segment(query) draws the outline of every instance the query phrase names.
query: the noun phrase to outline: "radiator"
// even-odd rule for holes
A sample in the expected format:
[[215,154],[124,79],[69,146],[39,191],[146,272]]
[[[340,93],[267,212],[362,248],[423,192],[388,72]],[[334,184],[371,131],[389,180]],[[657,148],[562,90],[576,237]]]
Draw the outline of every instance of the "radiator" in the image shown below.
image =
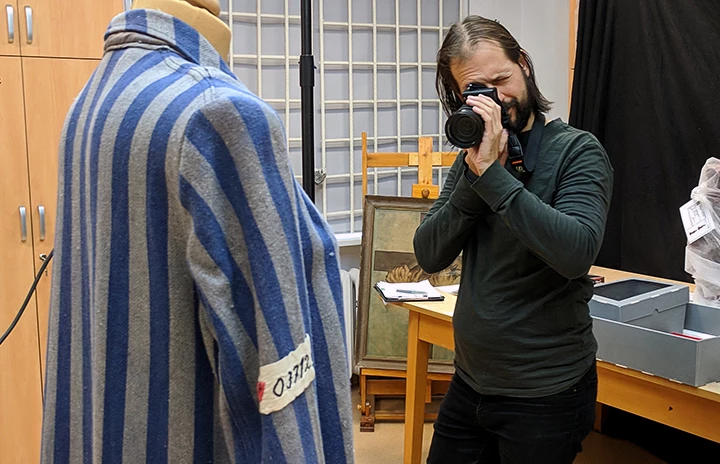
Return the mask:
[[346,270],[340,270],[343,294],[344,326],[346,345],[346,357],[350,375],[352,375],[355,369],[354,354],[355,332],[357,308],[357,291],[359,280],[359,271],[356,267],[348,271]]

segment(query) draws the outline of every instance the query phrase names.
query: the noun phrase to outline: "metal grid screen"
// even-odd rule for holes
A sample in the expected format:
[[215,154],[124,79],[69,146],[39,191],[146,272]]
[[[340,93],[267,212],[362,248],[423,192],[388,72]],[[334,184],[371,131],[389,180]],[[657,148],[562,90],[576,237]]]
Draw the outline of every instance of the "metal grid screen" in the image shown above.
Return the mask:
[[[435,150],[447,150],[443,132],[444,116],[435,91],[435,56],[447,28],[468,12],[465,0],[313,0],[313,51],[317,68],[315,95],[316,127],[316,168],[326,176],[316,189],[316,204],[337,234],[361,231],[361,132],[368,132],[368,150],[373,152],[416,151],[418,136],[433,136]],[[222,17],[232,28],[231,67],[248,88],[273,106],[284,119],[291,162],[299,180],[301,171],[301,122],[298,65],[300,50],[300,0],[221,0]],[[376,169],[369,173],[368,193],[390,195],[408,195],[417,178],[417,168]],[[442,170],[436,169],[434,183],[442,184]]]

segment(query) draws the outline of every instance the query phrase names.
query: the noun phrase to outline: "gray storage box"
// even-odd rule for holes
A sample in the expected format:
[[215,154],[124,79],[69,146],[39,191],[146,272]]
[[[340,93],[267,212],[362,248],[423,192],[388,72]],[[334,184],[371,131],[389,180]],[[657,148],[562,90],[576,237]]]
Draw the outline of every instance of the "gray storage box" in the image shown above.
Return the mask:
[[684,329],[713,335],[717,337],[700,340],[696,340],[636,325],[635,322],[622,322],[593,316],[593,331],[598,343],[597,358],[601,360],[694,386],[701,386],[713,382],[720,381],[720,310],[711,307],[693,304],[686,304],[685,309]]
[[622,322],[630,322],[639,326],[669,332],[675,332],[682,331],[685,318],[685,308],[689,301],[689,289],[686,285],[665,283],[652,280],[635,278],[621,280],[595,286],[595,294],[589,304],[591,316]]

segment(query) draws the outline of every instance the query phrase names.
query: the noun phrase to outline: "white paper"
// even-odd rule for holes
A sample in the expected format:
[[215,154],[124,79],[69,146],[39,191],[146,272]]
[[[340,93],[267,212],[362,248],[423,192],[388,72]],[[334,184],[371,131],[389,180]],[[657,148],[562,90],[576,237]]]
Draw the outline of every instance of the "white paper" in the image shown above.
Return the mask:
[[715,226],[711,214],[709,214],[701,203],[695,200],[691,200],[680,208],[680,213],[689,244],[694,242],[714,230]]
[[453,285],[442,286],[434,287],[438,290],[449,294],[456,295],[458,294],[459,288],[459,284],[455,284]]
[[420,300],[436,298],[442,298],[442,295],[426,280],[420,282],[398,283],[390,283],[383,281],[377,282],[377,286],[380,290],[385,299],[392,300]]
[[703,340],[716,337],[715,335],[698,332],[687,329],[683,329],[682,333],[685,335],[697,338],[703,339]]

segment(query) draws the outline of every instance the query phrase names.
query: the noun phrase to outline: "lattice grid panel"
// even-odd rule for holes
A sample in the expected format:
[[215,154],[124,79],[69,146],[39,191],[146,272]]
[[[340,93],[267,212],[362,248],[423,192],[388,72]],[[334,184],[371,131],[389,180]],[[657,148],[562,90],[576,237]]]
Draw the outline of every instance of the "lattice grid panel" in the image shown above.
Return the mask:
[[[435,150],[448,150],[443,129],[445,119],[434,89],[436,52],[448,27],[467,13],[467,0],[313,0],[314,54],[317,69],[315,95],[316,129],[316,167],[326,173],[326,179],[316,188],[316,204],[337,234],[361,231],[361,132],[368,132],[369,151],[416,151],[418,136],[433,136]],[[221,0],[222,17],[232,28],[231,67],[248,88],[273,106],[284,119],[292,166],[299,180],[301,171],[301,122],[298,65],[300,50],[300,0]],[[369,181],[369,193],[407,196],[417,176],[415,168],[372,170]],[[436,169],[434,182],[442,184],[444,170]]]

